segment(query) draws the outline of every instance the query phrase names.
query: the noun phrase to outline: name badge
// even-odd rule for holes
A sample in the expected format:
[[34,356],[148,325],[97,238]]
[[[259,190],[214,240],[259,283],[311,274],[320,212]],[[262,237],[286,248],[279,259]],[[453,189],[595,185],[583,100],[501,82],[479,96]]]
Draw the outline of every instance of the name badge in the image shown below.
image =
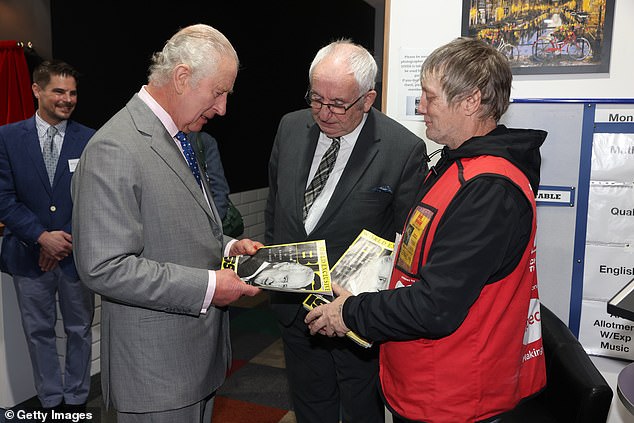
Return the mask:
[[73,173],[78,165],[79,159],[70,159],[68,160],[69,170],[72,174]]

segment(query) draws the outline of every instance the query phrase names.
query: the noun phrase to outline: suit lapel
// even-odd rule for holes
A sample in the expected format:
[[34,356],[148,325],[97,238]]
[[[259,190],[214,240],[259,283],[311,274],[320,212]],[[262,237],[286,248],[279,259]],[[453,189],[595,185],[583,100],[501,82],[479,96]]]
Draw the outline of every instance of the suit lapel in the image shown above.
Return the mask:
[[70,159],[78,159],[82,151],[80,143],[77,138],[77,132],[78,128],[69,120],[68,120],[63,142],[62,145],[54,178],[53,189],[54,189],[65,171],[66,172],[70,173],[69,162]]
[[34,119],[31,126],[31,124],[24,130],[28,133],[24,138],[25,140],[27,153],[34,162],[34,167],[43,184],[51,194],[62,176],[65,172],[70,172],[68,160],[74,158],[79,158],[82,150],[81,145],[77,139],[77,132],[78,128],[72,124],[72,121],[68,121],[54,177],[52,189],[51,188],[47,172],[42,153],[38,135]]
[[213,217],[213,213],[208,206],[201,189],[192,175],[188,165],[174,141],[169,135],[163,126],[159,121],[157,132],[153,134],[150,146],[164,161],[167,165],[183,183],[203,209],[204,208],[206,213]]
[[[218,213],[213,203],[211,190],[204,177],[200,179],[205,187],[205,189],[210,202],[208,203],[200,187],[193,176],[187,163],[172,137],[171,138],[159,120],[156,130],[158,134],[153,135],[150,146],[164,160],[167,165],[176,175],[180,179],[199,205],[209,217],[211,222],[213,234],[219,241],[222,245],[222,223]],[[199,162],[199,167],[202,168]]]
[[26,133],[23,139],[24,139],[26,152],[34,164],[33,168],[34,168],[46,190],[51,194],[51,188],[46,168],[43,157],[38,134],[35,123],[35,116],[28,121],[25,121],[26,124],[23,129]]
[[308,182],[308,178],[320,133],[320,130],[317,124],[313,122],[312,124],[307,124],[306,141],[298,144],[303,146],[303,150],[299,151],[297,156],[299,159],[294,162],[296,167],[295,176],[295,193],[294,198],[296,199],[295,206],[295,212],[299,220],[303,222],[303,217],[304,195]]
[[[206,177],[202,177],[201,181],[203,185],[209,201],[209,206],[211,209],[211,216],[214,224],[213,231],[214,235],[223,245],[223,234],[222,221],[213,200],[213,195],[209,184]],[[199,169],[203,169],[200,162],[199,164]],[[199,160],[196,158],[197,162]]]
[[341,207],[364,174],[378,152],[378,148],[380,140],[375,137],[376,136],[374,115],[371,110],[358,137],[350,157],[333,193],[321,217],[313,231],[316,232],[324,223],[329,221],[334,213]]
[[[182,182],[200,206],[216,226],[213,231],[215,236],[222,238],[222,225],[218,214],[213,205],[208,204],[203,193],[192,174],[190,169],[180,150],[161,122],[152,112],[142,100],[135,94],[127,105],[137,129],[142,133],[150,135],[149,146],[157,154]],[[211,197],[211,192],[206,185],[207,193]],[[216,234],[219,230],[220,234]]]

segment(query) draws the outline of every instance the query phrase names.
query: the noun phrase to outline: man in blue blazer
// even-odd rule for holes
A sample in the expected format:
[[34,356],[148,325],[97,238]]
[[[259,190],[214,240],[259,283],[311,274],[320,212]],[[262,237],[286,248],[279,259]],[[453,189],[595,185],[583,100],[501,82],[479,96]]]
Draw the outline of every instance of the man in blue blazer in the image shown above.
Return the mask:
[[[63,62],[55,60],[42,62],[34,71],[32,89],[38,103],[38,109],[32,118],[0,127],[0,219],[6,226],[0,254],[0,270],[13,276],[24,330],[30,354],[36,391],[43,408],[52,408],[64,404],[68,409],[86,404],[90,385],[91,347],[91,327],[94,309],[94,295],[80,281],[73,261],[71,227],[72,204],[70,190],[71,178],[83,149],[95,131],[69,119],[77,104],[77,70]],[[58,298],[66,338],[65,368],[62,375],[56,345],[56,294]]]

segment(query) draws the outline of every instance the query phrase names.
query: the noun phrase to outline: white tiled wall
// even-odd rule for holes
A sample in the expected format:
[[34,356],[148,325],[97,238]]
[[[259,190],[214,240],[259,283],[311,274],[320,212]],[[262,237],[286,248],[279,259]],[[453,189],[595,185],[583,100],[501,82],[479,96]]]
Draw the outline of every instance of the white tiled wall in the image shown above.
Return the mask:
[[230,197],[235,206],[239,209],[243,217],[245,227],[245,231],[242,237],[248,238],[262,242],[264,242],[264,211],[266,203],[266,199],[268,194],[268,187],[259,189],[231,194]]
[[[254,190],[236,193],[230,195],[231,200],[240,211],[243,217],[245,231],[241,237],[249,238],[257,241],[264,242],[264,210],[268,193],[268,188],[264,188]],[[95,299],[95,312],[92,329],[93,342],[92,355],[91,375],[97,374],[100,370],[100,334],[101,300],[98,294]],[[63,370],[63,366],[65,352],[65,336],[61,316],[58,315],[58,321],[56,327],[58,350],[60,354],[59,358]]]

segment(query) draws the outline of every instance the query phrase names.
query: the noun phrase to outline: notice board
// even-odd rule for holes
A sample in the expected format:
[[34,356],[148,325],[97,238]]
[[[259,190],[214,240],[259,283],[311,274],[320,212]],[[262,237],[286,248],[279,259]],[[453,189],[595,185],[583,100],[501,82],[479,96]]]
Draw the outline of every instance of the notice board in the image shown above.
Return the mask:
[[634,270],[634,100],[527,99],[514,101],[500,122],[510,127],[542,129],[549,133],[542,149],[542,170],[538,199],[537,266],[541,301],[561,317],[568,316],[568,325],[590,354],[634,360],[634,322],[607,313],[607,301],[633,278]]

